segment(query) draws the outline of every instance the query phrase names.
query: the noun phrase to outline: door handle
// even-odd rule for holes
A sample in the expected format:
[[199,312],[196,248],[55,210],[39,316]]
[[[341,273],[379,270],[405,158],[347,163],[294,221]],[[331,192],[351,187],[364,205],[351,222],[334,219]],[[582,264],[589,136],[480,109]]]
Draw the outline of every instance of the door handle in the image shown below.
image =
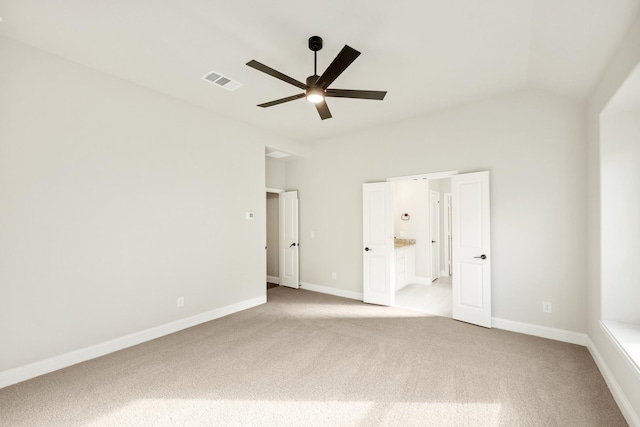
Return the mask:
[[289,247],[289,248],[297,246],[296,245],[295,241],[294,243],[292,243]]
[[436,243],[436,241],[434,240],[432,240],[431,243]]
[[476,258],[483,259],[483,260],[487,258],[488,257],[484,254],[483,254],[480,256],[473,257]]
[[368,247],[365,247],[365,251],[368,251],[366,252],[371,251],[373,250]]

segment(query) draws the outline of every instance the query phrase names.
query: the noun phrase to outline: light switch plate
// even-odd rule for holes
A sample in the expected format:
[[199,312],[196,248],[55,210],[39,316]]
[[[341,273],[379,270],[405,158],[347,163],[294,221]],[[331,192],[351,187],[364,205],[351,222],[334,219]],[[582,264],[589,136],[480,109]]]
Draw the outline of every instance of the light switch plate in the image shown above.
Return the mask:
[[253,212],[246,212],[246,219],[249,220],[253,220],[255,217],[255,213]]

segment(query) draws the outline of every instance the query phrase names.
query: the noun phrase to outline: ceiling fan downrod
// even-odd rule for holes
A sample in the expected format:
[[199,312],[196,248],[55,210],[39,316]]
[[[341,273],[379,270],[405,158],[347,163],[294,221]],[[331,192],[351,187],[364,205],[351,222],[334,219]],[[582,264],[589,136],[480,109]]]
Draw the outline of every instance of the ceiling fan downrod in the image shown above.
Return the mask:
[[323,45],[323,41],[321,37],[317,36],[313,36],[309,38],[309,40],[308,44],[310,51],[311,49],[314,53],[314,76],[318,75],[317,74],[317,52],[322,49]]

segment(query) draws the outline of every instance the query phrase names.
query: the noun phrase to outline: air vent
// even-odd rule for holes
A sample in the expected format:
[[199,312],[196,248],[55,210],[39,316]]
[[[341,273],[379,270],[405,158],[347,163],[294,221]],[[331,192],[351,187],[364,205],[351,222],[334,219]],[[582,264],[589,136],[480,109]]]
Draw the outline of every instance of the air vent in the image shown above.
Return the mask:
[[242,86],[242,84],[227,77],[219,73],[213,71],[203,76],[203,79],[214,84],[230,91],[233,91],[237,89]]

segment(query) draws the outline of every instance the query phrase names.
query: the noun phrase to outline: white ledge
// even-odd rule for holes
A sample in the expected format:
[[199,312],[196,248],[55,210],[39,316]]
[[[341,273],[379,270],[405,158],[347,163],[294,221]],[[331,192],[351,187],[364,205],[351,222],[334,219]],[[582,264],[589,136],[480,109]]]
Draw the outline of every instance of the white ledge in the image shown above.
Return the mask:
[[601,320],[601,326],[610,339],[615,343],[618,350],[623,356],[640,380],[640,325],[631,324],[607,320]]

